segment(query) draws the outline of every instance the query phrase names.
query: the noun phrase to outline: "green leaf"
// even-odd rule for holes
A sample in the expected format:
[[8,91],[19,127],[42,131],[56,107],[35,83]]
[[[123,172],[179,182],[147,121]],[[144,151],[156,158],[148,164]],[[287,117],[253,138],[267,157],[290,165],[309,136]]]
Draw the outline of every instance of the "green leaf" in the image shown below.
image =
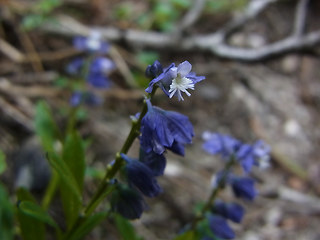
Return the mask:
[[[36,239],[39,240],[45,240],[45,224],[37,219],[34,218],[28,215],[27,215],[21,211],[17,211],[17,215],[18,219],[20,225],[21,235],[24,240],[32,240]],[[33,202],[34,203],[36,202],[34,198],[31,194],[30,192],[23,188],[19,188],[17,192],[17,194],[18,202],[25,201]]]
[[[72,131],[66,138],[64,145],[63,151],[62,155],[63,159],[75,180],[80,193],[82,192],[84,182],[85,170],[85,149],[84,144],[79,134],[74,131]],[[62,201],[67,221],[69,227],[71,227],[74,222],[77,218],[80,210],[82,206],[81,202],[78,201],[75,195],[70,195],[70,191],[63,183],[60,188],[61,192]]]
[[106,212],[102,212],[92,215],[85,220],[81,226],[76,230],[72,236],[67,239],[69,240],[77,240],[81,239],[87,235],[89,233],[106,218],[107,214]]
[[43,15],[39,14],[31,14],[26,16],[25,16],[22,21],[22,28],[25,30],[31,30],[36,28],[40,26],[44,23],[45,19],[45,17]]
[[69,191],[70,196],[74,196],[76,200],[80,203],[82,202],[82,199],[77,182],[74,177],[68,166],[60,157],[53,153],[48,153],[48,159],[49,163],[53,169],[57,172],[61,180],[61,185],[66,186],[66,187]]
[[5,171],[7,166],[6,164],[5,157],[4,153],[0,150],[0,175]]
[[143,238],[137,235],[134,228],[130,222],[126,219],[118,214],[115,215],[115,220],[116,226],[118,230],[121,235],[123,240],[142,240]]
[[14,209],[10,201],[9,196],[7,192],[4,187],[0,184],[0,239],[10,240],[13,239],[14,233]]
[[159,54],[157,52],[151,51],[142,51],[138,53],[137,57],[138,61],[142,64],[148,65],[153,63],[155,60],[159,59]]
[[176,240],[196,240],[200,239],[198,234],[193,231],[187,231],[173,239]]
[[28,201],[23,201],[18,204],[18,209],[23,213],[26,215],[38,220],[41,222],[46,223],[56,228],[58,228],[58,226],[54,220],[53,220],[49,214],[38,205],[32,202]]
[[80,192],[82,192],[84,180],[85,170],[85,151],[84,144],[81,138],[77,132],[73,131],[67,136],[65,141],[64,143],[63,154],[62,154],[64,162],[67,164],[70,170],[74,177],[77,182]]
[[38,101],[36,108],[35,123],[35,127],[36,133],[40,138],[45,151],[53,151],[53,147],[55,142],[61,135],[57,126],[54,120],[51,112],[49,107],[45,102],[41,101],[39,103]]

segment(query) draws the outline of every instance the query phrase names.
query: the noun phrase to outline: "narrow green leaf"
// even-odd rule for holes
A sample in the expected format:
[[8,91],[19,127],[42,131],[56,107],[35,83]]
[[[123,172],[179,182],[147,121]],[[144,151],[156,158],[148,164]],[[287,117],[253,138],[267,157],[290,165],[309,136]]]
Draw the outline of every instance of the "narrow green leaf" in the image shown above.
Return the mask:
[[9,196],[7,192],[4,187],[0,184],[0,239],[10,240],[13,239],[14,234],[14,213],[13,209],[14,209],[9,199]]
[[74,177],[72,173],[67,165],[60,157],[53,153],[48,153],[48,159],[49,163],[53,169],[55,169],[60,177],[61,181],[62,181],[60,185],[66,186],[69,191],[70,196],[74,196],[76,200],[80,203],[82,202],[82,198],[79,189],[77,182]]
[[24,213],[24,214],[29,216],[40,221],[44,223],[46,223],[56,228],[58,228],[58,226],[54,220],[53,220],[49,214],[38,205],[32,202],[28,201],[24,201],[19,204],[18,205],[18,209]]
[[4,153],[0,150],[0,175],[5,171],[7,166],[5,161],[5,157]]
[[64,162],[67,164],[75,179],[78,185],[80,192],[82,192],[84,180],[85,172],[85,151],[84,144],[81,138],[77,132],[73,131],[67,136],[65,141],[64,143],[63,154],[62,154]]
[[[37,219],[34,218],[28,215],[27,215],[21,211],[17,211],[17,215],[18,219],[20,225],[21,235],[24,240],[32,240],[36,239],[39,240],[45,240],[45,224]],[[18,202],[25,201],[33,202],[34,203],[36,202],[34,198],[31,194],[30,192],[23,188],[19,188],[17,192],[17,194]]]
[[134,228],[130,222],[125,218],[121,216],[118,214],[115,215],[115,220],[116,226],[123,240],[142,240],[143,238],[137,235]]
[[49,107],[45,102],[41,101],[39,103],[38,101],[36,108],[35,123],[35,127],[36,133],[40,138],[43,146],[46,151],[52,151],[55,142],[61,135],[57,126],[54,120],[51,112]]
[[60,178],[60,184],[59,182],[60,188],[61,198],[66,219],[68,228],[72,226],[74,222],[77,218],[80,210],[82,206],[82,200],[81,193],[79,189],[79,186],[74,176],[69,167],[60,157],[53,153],[48,153],[48,159],[50,164],[52,168],[56,170]]
[[81,239],[87,235],[89,233],[106,218],[107,214],[107,212],[100,212],[89,217],[84,221],[80,228],[77,229],[72,236],[69,237],[68,240],[77,240]]

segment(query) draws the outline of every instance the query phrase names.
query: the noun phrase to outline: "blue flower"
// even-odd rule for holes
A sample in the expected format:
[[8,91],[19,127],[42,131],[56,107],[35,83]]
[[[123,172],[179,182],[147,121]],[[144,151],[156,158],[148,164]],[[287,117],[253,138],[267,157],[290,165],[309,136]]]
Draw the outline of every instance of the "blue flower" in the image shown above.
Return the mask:
[[203,138],[205,141],[203,145],[204,150],[211,154],[220,154],[224,160],[229,160],[233,157],[239,162],[243,169],[245,173],[249,173],[254,165],[258,165],[261,169],[269,166],[270,152],[270,147],[261,140],[252,145],[246,144],[230,136],[217,133],[203,132]]
[[154,176],[160,176],[164,174],[164,172],[166,165],[166,159],[164,155],[162,154],[156,154],[155,152],[151,151],[149,153],[145,153],[142,148],[141,150],[140,148],[140,154],[139,158],[141,162],[142,162],[149,167],[152,171]]
[[66,69],[67,73],[69,73],[71,75],[76,75],[80,73],[82,66],[83,68],[84,63],[84,59],[82,58],[76,58],[74,59],[68,64]]
[[79,104],[84,103],[90,106],[93,106],[101,104],[103,101],[100,97],[91,92],[74,91],[70,99],[70,105],[74,107],[78,106]]
[[216,200],[212,209],[212,212],[232,221],[238,223],[240,223],[243,217],[245,212],[243,207],[240,205],[236,203],[226,203]]
[[92,31],[88,37],[78,36],[80,37],[75,37],[73,40],[73,44],[75,48],[82,51],[96,52],[103,53],[101,54],[106,53],[109,51],[109,47],[110,47],[108,43],[102,41],[101,37],[101,33],[97,31]]
[[123,185],[118,185],[116,189],[113,192],[111,198],[111,210],[120,214],[124,217],[131,220],[140,218],[143,212],[143,211],[147,209],[147,205],[144,200],[142,195],[138,192],[136,190],[132,189],[127,186]]
[[171,98],[175,95],[177,96],[179,101],[184,99],[182,95],[182,92],[186,93],[188,97],[191,95],[188,91],[188,89],[194,90],[194,85],[199,82],[206,78],[203,76],[196,76],[196,74],[191,72],[192,65],[188,61],[184,61],[176,68],[174,62],[167,68],[158,76],[152,80],[149,84],[148,89],[147,87],[146,92],[151,93],[153,89],[154,84],[156,84],[163,90],[165,94]]
[[251,145],[247,144],[241,144],[239,148],[236,153],[236,159],[238,160],[242,167],[245,173],[249,173],[250,172],[255,161],[253,153],[253,148]]
[[158,76],[163,72],[163,68],[161,64],[157,59],[152,65],[148,65],[148,68],[147,66],[145,74],[148,78],[152,78],[152,79],[157,77]]
[[165,150],[165,148],[172,149],[176,153],[180,154],[184,153],[183,148],[184,144],[190,144],[194,135],[192,125],[187,117],[179,113],[171,111],[166,111],[157,107],[153,107],[148,99],[147,101],[148,107],[148,111],[141,121],[141,135],[140,140],[142,149],[147,153],[153,151],[158,154],[162,154]]
[[90,72],[95,73],[102,73],[107,74],[111,72],[111,71],[115,69],[115,65],[113,61],[108,58],[104,57],[96,57],[92,62],[90,66]]
[[129,185],[135,187],[146,196],[149,197],[154,197],[161,193],[162,191],[156,180],[152,170],[145,164],[137,160],[129,158],[129,157],[124,154],[121,154],[121,157],[126,161],[125,170],[126,175]]
[[234,154],[240,146],[241,142],[236,139],[235,139],[230,136],[217,133],[204,132],[203,134],[203,138],[205,141],[203,145],[203,149],[209,153],[213,155],[218,154],[220,154],[224,159],[229,160]]
[[234,232],[228,224],[225,218],[222,217],[217,215],[211,214],[208,216],[208,220],[210,229],[214,235],[216,237],[224,239],[231,239],[235,238],[235,234]]
[[265,144],[262,140],[258,140],[253,146],[253,153],[255,160],[255,166],[256,164],[259,168],[264,169],[270,166],[270,153],[271,149],[269,145]]
[[106,88],[110,87],[111,83],[108,77],[102,73],[96,72],[89,72],[88,76],[87,77],[87,82],[92,86],[98,88]]
[[230,176],[228,180],[231,185],[233,191],[236,197],[241,198],[248,200],[252,200],[256,197],[257,193],[257,192],[254,186],[255,181],[252,178],[248,177],[240,177],[233,175],[231,176]]

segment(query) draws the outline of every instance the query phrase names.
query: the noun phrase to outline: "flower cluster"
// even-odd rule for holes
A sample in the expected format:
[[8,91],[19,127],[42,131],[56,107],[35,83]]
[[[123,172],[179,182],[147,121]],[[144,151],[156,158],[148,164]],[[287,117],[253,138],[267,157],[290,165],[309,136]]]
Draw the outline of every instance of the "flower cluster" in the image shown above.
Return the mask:
[[[203,137],[205,141],[203,145],[204,150],[211,154],[218,154],[231,166],[231,164],[238,163],[243,170],[245,176],[238,176],[231,171],[231,167],[222,171],[218,173],[214,185],[215,188],[222,187],[227,184],[231,186],[234,195],[238,198],[246,200],[254,200],[257,194],[257,191],[254,186],[255,180],[248,175],[254,165],[263,168],[269,166],[270,154],[270,147],[260,140],[251,145],[242,142],[230,136],[217,133],[204,132]],[[244,209],[239,204],[231,203],[225,203],[221,201],[216,201],[210,212],[207,214],[207,218],[206,220],[209,225],[211,232],[202,239],[215,239],[214,236],[223,239],[232,239],[236,236],[226,220],[230,220],[239,224],[244,214]]]
[[205,76],[198,76],[193,72],[191,72],[192,66],[187,60],[183,62],[176,67],[173,62],[168,68],[163,69],[160,63],[156,61],[153,65],[151,65],[147,68],[146,75],[154,79],[149,83],[148,89],[147,87],[146,92],[151,93],[153,89],[154,85],[158,86],[162,89],[165,94],[171,98],[174,96],[177,96],[179,101],[184,99],[182,95],[183,91],[187,96],[191,95],[188,90],[189,89],[194,90],[195,84],[205,79]]
[[[66,71],[71,75],[76,76],[80,76],[85,78],[87,84],[94,88],[106,88],[110,87],[111,83],[108,76],[115,68],[114,62],[108,58],[100,55],[108,53],[110,47],[108,43],[102,41],[100,33],[96,31],[92,31],[92,33],[87,37],[76,37],[73,42],[76,49],[83,51],[87,51],[92,57],[87,59],[83,57],[76,58],[68,65]],[[72,96],[69,103],[73,106],[76,106],[81,103],[88,103],[92,105],[94,103],[101,103],[101,99],[98,101],[92,101],[88,100],[88,96],[94,95],[93,93],[87,90],[83,90],[81,91],[77,90]],[[94,97],[97,99],[99,97]]]
[[[185,152],[185,145],[191,143],[194,135],[193,127],[187,116],[173,111],[167,111],[155,106],[153,106],[150,99],[146,99],[147,111],[143,117],[141,116],[140,129],[140,152],[138,160],[131,158],[124,154],[120,154],[125,163],[122,169],[122,174],[126,180],[126,184],[122,184],[122,187],[117,188],[112,197],[112,209],[127,218],[132,219],[139,218],[146,207],[143,197],[155,197],[163,191],[158,183],[156,178],[164,174],[166,163],[165,152],[169,150],[179,155],[184,156]],[[146,73],[147,77],[153,78],[157,78],[163,74],[163,69],[160,63],[156,60],[152,65],[148,66]],[[179,72],[179,77],[185,77],[190,75],[190,78],[196,74],[188,74],[185,66],[189,65],[191,70],[191,65],[187,61],[179,65],[180,66],[174,70]],[[140,117],[139,112],[133,120],[137,122]],[[156,82],[152,80],[149,88],[153,86]],[[196,77],[201,80],[205,77]],[[176,81],[172,77],[171,82]],[[177,97],[181,96],[180,91]]]

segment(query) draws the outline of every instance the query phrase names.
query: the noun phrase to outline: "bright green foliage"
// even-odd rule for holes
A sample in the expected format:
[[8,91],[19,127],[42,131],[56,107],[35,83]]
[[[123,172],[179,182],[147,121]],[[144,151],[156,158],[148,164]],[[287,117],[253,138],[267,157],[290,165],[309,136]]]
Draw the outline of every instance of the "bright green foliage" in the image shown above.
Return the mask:
[[143,238],[137,235],[137,234],[131,223],[125,218],[124,218],[118,214],[116,214],[115,217],[115,223],[118,230],[121,235],[122,239],[123,240],[142,240]]
[[0,150],[0,175],[5,171],[7,166],[5,161],[5,157],[4,153]]
[[0,184],[0,239],[9,240],[13,239],[13,235],[14,223],[13,218],[14,220],[14,212],[13,207],[9,199],[9,197],[4,187]]
[[[33,239],[41,240],[45,240],[45,225],[42,221],[38,220],[38,219],[26,214],[23,212],[18,208],[17,211],[18,220],[20,225],[21,235],[23,239],[24,240],[35,240]],[[19,188],[17,194],[18,202],[27,201],[31,202],[35,204],[36,204],[36,202],[32,195],[26,190],[22,188]]]
[[107,214],[106,212],[100,212],[98,213],[93,215],[84,220],[84,221],[80,228],[79,228],[73,233],[71,237],[68,238],[68,240],[77,240],[81,239],[89,233],[106,218]]
[[60,138],[61,135],[57,126],[54,120],[51,112],[50,109],[46,103],[42,101],[40,101],[36,106],[35,124],[35,128],[37,136],[41,138],[40,139],[45,151],[53,151],[55,141]]

